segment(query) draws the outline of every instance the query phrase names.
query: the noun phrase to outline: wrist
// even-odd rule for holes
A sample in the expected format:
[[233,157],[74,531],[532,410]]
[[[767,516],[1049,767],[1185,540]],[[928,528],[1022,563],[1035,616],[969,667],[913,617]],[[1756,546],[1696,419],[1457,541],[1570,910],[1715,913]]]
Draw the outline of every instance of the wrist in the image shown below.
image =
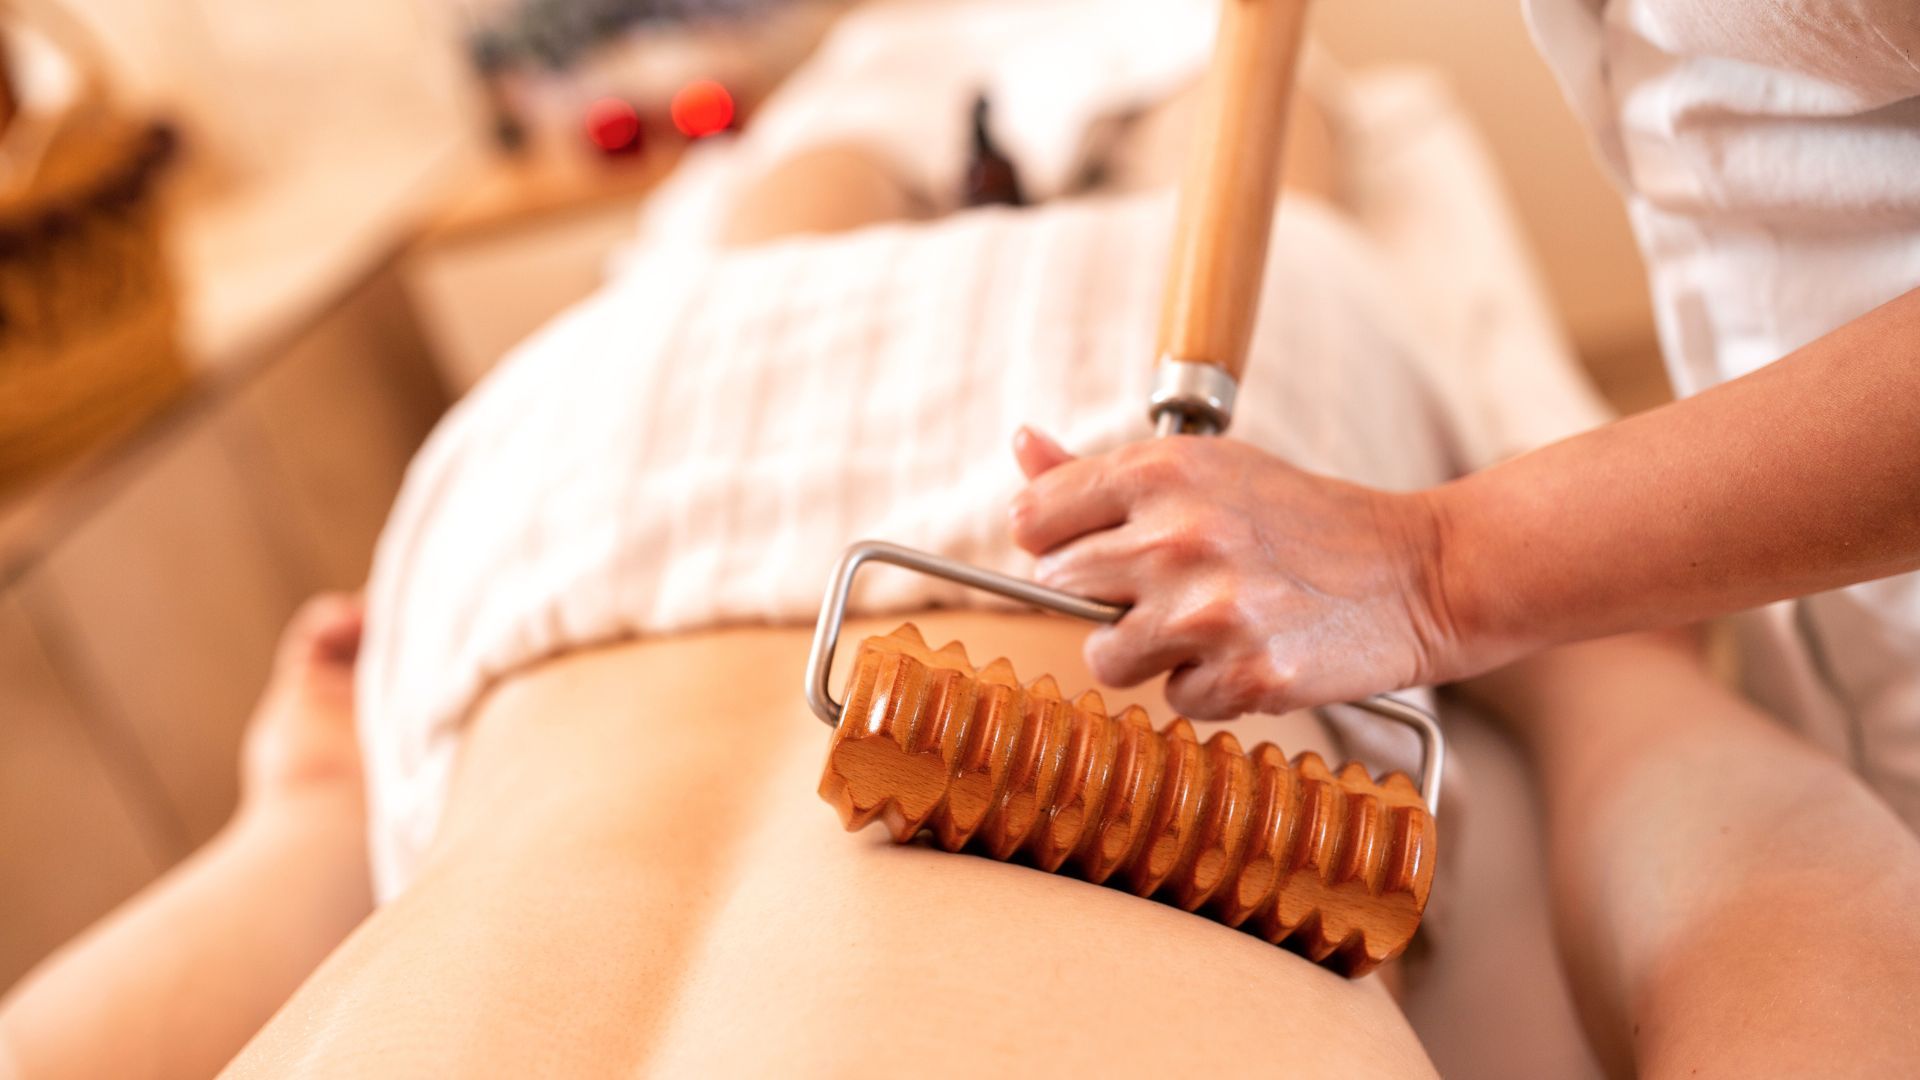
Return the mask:
[[1431,631],[1429,682],[1454,681],[1485,672],[1530,650],[1504,616],[1498,580],[1487,573],[1489,554],[1478,516],[1470,512],[1471,493],[1461,480],[1412,494],[1422,519],[1422,535],[1426,538],[1418,562],[1420,601]]
[[250,838],[271,834],[279,844],[297,836],[321,843],[342,842],[363,843],[367,819],[364,795],[358,785],[328,783],[271,788],[245,792],[227,828],[229,833]]

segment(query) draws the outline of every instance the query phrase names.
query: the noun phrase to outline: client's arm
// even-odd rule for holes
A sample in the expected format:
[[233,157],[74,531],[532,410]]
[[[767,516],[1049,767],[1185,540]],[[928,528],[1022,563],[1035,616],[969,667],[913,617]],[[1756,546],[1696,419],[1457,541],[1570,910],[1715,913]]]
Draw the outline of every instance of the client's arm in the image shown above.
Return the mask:
[[331,597],[310,604],[288,629],[272,682],[248,732],[242,808],[216,839],[35,970],[0,1003],[0,1038],[26,1076],[210,1076],[225,1065],[372,907],[364,838],[365,816],[351,706],[351,680],[361,618],[357,601]]
[[1617,1074],[1651,1077],[1887,1076],[1920,1074],[1920,927],[1911,916],[1920,888],[1920,843],[1844,768],[1797,740],[1710,679],[1687,643],[1643,634],[1554,650],[1478,681],[1470,689],[1510,721],[1536,763],[1548,810],[1552,883],[1561,948],[1596,1045]]

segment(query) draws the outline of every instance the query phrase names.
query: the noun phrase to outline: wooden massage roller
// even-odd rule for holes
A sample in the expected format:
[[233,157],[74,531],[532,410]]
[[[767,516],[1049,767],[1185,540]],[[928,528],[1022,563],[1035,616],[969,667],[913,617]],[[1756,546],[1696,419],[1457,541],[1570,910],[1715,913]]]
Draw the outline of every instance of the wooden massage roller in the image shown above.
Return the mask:
[[1348,975],[1361,975],[1403,950],[1417,927],[1432,886],[1435,823],[1413,782],[1397,771],[1376,783],[1357,761],[1334,772],[1313,752],[1289,761],[1269,742],[1246,752],[1229,731],[1199,742],[1188,720],[1177,718],[1156,732],[1136,705],[1111,716],[1095,691],[1068,702],[1050,675],[1022,687],[1005,658],[976,671],[959,642],[932,651],[910,623],[884,637],[869,637],[857,652],[819,790],[851,831],[882,820],[896,842],[907,843],[927,831],[943,849],[1025,861],[1048,873],[1066,867],[1092,883],[1108,881],[1246,930]]
[[[1417,927],[1432,888],[1443,739],[1431,715],[1389,697],[1375,697],[1351,706],[1416,728],[1424,744],[1420,786],[1398,772],[1375,781],[1358,762],[1333,771],[1311,752],[1288,762],[1271,743],[1246,751],[1224,731],[1201,744],[1184,718],[1155,731],[1137,707],[1110,716],[1096,693],[1067,702],[1050,676],[1022,687],[1004,659],[975,671],[958,642],[932,651],[911,626],[861,644],[841,705],[827,683],[853,577],[864,561],[889,562],[1080,618],[1111,624],[1125,609],[896,545],[867,541],[849,548],[829,585],[809,657],[807,696],[814,713],[835,728],[820,792],[852,830],[883,820],[898,843],[929,832],[939,845],[1110,882],[1252,932],[1355,977],[1404,950]],[[1281,176],[1281,151],[1307,0],[1225,0],[1181,189],[1148,412],[1159,435],[1216,435],[1227,428],[1251,336]]]
[[1305,752],[1290,762],[1270,743],[1245,751],[1231,733],[1220,731],[1202,745],[1188,720],[1177,718],[1156,732],[1138,706],[1110,715],[1097,692],[1066,700],[1050,675],[1023,687],[1004,658],[976,670],[958,641],[932,650],[912,625],[861,642],[839,700],[828,686],[853,580],[867,562],[889,563],[1082,619],[1110,624],[1126,610],[899,545],[869,540],[852,546],[835,569],[816,628],[807,667],[807,699],[815,714],[834,728],[819,791],[851,832],[882,821],[897,844],[928,834],[941,846],[1114,884],[1249,931],[1353,977],[1399,954],[1412,939],[1431,892],[1437,843],[1435,820],[1445,749],[1439,726],[1427,712],[1383,695],[1349,705],[1415,729],[1423,746],[1419,785],[1395,771],[1376,781],[1357,761],[1332,771],[1318,755]]

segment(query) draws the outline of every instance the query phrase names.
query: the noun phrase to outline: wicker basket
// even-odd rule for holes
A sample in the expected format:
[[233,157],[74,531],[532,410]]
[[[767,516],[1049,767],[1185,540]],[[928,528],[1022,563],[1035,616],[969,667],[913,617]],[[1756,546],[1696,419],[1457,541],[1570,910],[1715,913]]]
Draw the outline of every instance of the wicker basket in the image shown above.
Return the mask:
[[0,114],[0,284],[0,492],[129,429],[180,393],[187,383],[187,369],[176,340],[176,295],[165,250],[156,178],[173,147],[165,128],[124,114],[105,91],[98,56],[79,25],[47,0],[0,0],[0,29],[30,18],[35,28],[57,43],[83,75],[77,100],[57,117]]

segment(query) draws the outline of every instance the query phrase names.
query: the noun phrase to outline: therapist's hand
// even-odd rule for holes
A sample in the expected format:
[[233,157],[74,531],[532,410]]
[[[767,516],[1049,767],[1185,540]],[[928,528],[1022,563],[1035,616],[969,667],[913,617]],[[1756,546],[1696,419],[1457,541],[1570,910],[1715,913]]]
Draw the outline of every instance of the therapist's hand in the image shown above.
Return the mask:
[[1015,439],[1015,454],[1030,482],[1009,508],[1013,539],[1039,558],[1035,577],[1050,587],[1132,607],[1116,625],[1095,630],[1086,644],[1086,659],[1095,677],[1110,685],[1130,686],[1171,671],[1165,692],[1172,707],[1195,719],[1225,719],[1251,711],[1274,713],[1430,682],[1453,674],[1455,652],[1438,574],[1439,524],[1424,496],[1386,493],[1304,472],[1245,444],[1224,438],[1174,437],[1129,444],[1102,456],[1076,459],[1044,436],[1024,428]]

